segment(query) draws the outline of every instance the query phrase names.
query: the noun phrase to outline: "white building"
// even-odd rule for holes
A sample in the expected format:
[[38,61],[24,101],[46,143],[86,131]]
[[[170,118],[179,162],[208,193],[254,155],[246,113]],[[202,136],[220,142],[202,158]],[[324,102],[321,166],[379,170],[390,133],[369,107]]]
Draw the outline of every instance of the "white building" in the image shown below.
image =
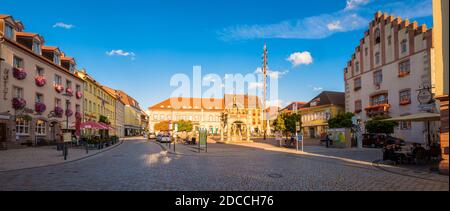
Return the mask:
[[[418,26],[417,22],[410,23],[409,20],[403,20],[399,17],[395,17],[377,12],[369,27],[352,57],[345,69],[346,111],[354,113],[364,122],[375,116],[384,115],[396,117],[425,112],[418,99],[419,89],[435,86],[435,74],[433,61],[434,51],[432,39],[432,29],[427,29],[426,25]],[[402,122],[396,130],[394,135],[408,142],[424,143],[426,131],[425,123]],[[427,111],[439,112],[435,105],[430,104]],[[438,123],[432,126],[433,131],[438,131]],[[432,138],[437,141],[438,135],[434,134]],[[429,90],[434,93],[434,89]]]

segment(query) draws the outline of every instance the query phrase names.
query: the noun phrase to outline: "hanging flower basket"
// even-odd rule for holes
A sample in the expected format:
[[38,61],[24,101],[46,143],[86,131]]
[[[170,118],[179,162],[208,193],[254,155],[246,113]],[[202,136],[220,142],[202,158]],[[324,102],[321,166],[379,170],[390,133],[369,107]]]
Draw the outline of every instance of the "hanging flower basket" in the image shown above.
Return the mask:
[[56,92],[61,93],[63,92],[64,88],[62,85],[55,85],[55,88]]
[[25,100],[22,98],[14,98],[12,101],[12,105],[15,110],[20,110],[25,108],[27,103],[26,100]]
[[45,86],[46,82],[46,79],[42,76],[38,76],[35,78],[35,82],[38,87],[42,87]]
[[70,96],[73,96],[74,93],[72,89],[70,88],[66,88],[66,94]]
[[66,114],[67,118],[68,117],[74,116],[72,115],[74,114],[72,110],[68,109],[65,114]]
[[46,105],[42,103],[36,103],[35,106],[35,111],[38,113],[44,113],[46,110]]
[[17,79],[18,80],[23,80],[27,77],[27,73],[23,70],[25,69],[19,68],[13,68],[13,77]]
[[60,107],[56,107],[54,110],[55,116],[59,118],[62,118],[64,113],[64,110],[61,108]]
[[83,97],[83,93],[79,91],[76,93],[76,97],[77,99],[81,99]]
[[80,120],[81,118],[82,120],[82,114],[80,112],[76,112],[75,115],[76,119]]

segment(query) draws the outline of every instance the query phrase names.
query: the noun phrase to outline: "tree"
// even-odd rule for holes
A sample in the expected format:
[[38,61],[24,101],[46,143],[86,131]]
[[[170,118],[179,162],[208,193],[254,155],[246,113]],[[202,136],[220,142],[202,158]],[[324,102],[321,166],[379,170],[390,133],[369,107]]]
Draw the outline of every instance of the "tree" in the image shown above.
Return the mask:
[[285,123],[284,119],[282,115],[278,115],[277,119],[275,120],[273,124],[275,131],[279,131],[284,132],[286,129]]
[[191,121],[187,121],[181,120],[175,123],[178,125],[178,131],[181,132],[192,132],[193,130],[193,125]]
[[370,133],[375,133],[392,134],[394,133],[394,129],[398,126],[398,123],[391,121],[382,121],[388,119],[391,117],[383,116],[385,117],[376,117],[371,120],[367,121],[365,127],[367,132]]
[[352,118],[354,117],[354,114],[349,112],[345,113],[341,113],[339,114],[335,117],[328,120],[328,124],[329,128],[333,129],[338,128],[352,128],[353,126]]
[[285,113],[287,114],[282,114],[278,116],[273,125],[274,126],[276,131],[281,131],[286,136],[287,140],[288,138],[289,133],[295,133],[296,131],[297,122],[298,123],[300,123],[300,128],[301,126],[301,116],[297,114],[291,114]]
[[156,124],[155,126],[155,130],[158,131],[169,131],[170,129],[169,124],[171,123],[168,121],[163,121],[161,122]]

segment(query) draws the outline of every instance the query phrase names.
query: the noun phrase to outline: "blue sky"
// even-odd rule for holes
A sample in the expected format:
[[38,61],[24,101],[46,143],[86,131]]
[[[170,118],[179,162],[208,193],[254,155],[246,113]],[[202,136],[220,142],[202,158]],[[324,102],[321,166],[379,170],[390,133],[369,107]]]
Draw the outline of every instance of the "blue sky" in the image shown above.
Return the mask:
[[[12,15],[24,23],[27,31],[36,32],[45,37],[46,45],[57,45],[69,55],[77,58],[78,68],[84,68],[99,81],[108,86],[126,91],[138,100],[144,109],[170,96],[174,89],[168,85],[173,74],[181,73],[192,74],[192,65],[202,65],[203,74],[214,73],[222,75],[229,73],[253,73],[261,64],[262,47],[266,41],[269,49],[269,66],[272,71],[283,73],[279,80],[279,97],[283,105],[292,101],[308,101],[324,90],[344,91],[343,69],[362,36],[375,12],[379,10],[432,26],[431,9],[431,0],[317,0],[313,1],[299,0],[276,1],[262,0],[153,0],[149,1],[135,0],[122,1],[116,0],[103,1],[81,0],[64,3],[52,0],[41,0],[38,7],[26,0],[2,0],[0,4],[0,13]],[[292,55],[292,60],[287,59]]]

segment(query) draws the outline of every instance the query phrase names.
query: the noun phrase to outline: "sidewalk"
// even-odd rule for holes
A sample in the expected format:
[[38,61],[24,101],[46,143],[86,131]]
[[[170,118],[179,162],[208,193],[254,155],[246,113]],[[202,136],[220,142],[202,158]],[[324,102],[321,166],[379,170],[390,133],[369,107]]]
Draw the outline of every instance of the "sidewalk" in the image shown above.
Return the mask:
[[124,140],[120,140],[122,141],[117,144],[101,150],[89,150],[88,155],[84,147],[80,148],[69,148],[69,155],[65,161],[62,151],[57,151],[56,146],[40,147],[35,148],[15,149],[3,151],[0,151],[0,172],[10,171],[17,170],[49,166],[54,165],[76,161],[85,158],[93,156],[98,154],[115,148],[121,145]]

